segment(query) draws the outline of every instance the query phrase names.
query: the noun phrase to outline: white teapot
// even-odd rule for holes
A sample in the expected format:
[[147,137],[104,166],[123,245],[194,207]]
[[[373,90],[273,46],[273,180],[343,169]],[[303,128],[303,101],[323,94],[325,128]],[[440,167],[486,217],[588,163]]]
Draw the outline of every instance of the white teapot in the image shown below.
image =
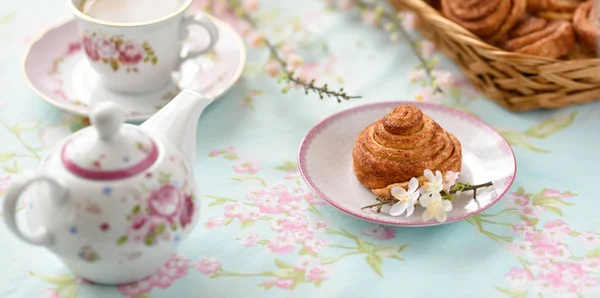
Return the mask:
[[[36,172],[13,179],[6,192],[3,209],[6,226],[22,240],[32,244],[45,246],[59,257],[71,271],[83,278],[98,284],[121,284],[136,281],[150,275],[168,259],[197,223],[200,204],[192,171],[195,153],[197,119],[211,99],[190,90],[184,90],[152,117],[139,126],[124,123],[124,113],[117,105],[108,102],[97,105],[90,118],[92,126],[83,129],[63,140],[45,155]],[[26,189],[29,200],[26,216],[30,231],[18,227],[15,207],[20,196]]]

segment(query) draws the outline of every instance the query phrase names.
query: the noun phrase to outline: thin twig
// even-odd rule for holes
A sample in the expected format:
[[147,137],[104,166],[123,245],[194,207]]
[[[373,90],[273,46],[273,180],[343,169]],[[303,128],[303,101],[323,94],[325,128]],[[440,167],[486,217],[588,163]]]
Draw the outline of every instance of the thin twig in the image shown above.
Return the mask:
[[[381,12],[381,17],[394,24],[394,25],[400,32],[405,40],[407,40],[412,50],[415,55],[419,60],[424,70],[426,75],[431,81],[436,81],[432,73],[430,68],[428,67],[426,59],[423,57],[417,48],[417,42],[413,41],[408,32],[404,28],[396,15],[385,11]],[[366,9],[375,10],[379,7],[372,3],[368,3],[361,0],[357,0],[357,5],[361,8]],[[443,93],[442,89],[438,86],[435,86],[434,93]]]
[[[494,184],[490,181],[482,184],[473,185],[467,184],[457,184],[454,189],[452,189],[447,193],[454,194],[458,192],[461,192],[473,190],[473,199],[476,200],[477,189],[491,186]],[[361,210],[373,208],[377,208],[375,212],[380,213],[383,206],[387,205],[391,205],[395,204],[398,200],[394,198],[386,198],[377,196],[376,199],[378,203],[373,204],[362,207]],[[439,193],[442,195],[444,195],[446,191],[444,190]]]
[[[263,36],[262,41],[269,50],[271,57],[275,59],[290,82],[303,86],[306,94],[307,94],[311,91],[318,94],[322,100],[324,96],[331,97],[335,97],[339,103],[343,100],[347,100],[357,98],[361,98],[361,96],[351,96],[346,93],[342,87],[338,91],[330,90],[327,84],[320,86],[316,86],[314,79],[309,82],[303,80],[298,77],[294,76],[294,70],[288,70],[288,64],[283,60],[279,54],[276,46],[271,43],[268,39]],[[239,3],[239,1],[229,0],[228,2],[235,12],[255,29],[258,27],[254,20],[243,8]]]

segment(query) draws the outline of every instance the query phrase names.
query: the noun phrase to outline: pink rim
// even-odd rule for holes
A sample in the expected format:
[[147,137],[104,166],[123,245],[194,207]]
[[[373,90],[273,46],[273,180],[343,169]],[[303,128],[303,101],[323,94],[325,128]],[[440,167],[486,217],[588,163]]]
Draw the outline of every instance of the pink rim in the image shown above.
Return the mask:
[[[368,221],[382,224],[398,226],[432,226],[449,223],[461,220],[481,212],[487,209],[498,202],[508,191],[513,184],[516,174],[516,159],[511,146],[501,135],[501,134],[488,124],[473,116],[459,110],[449,107],[437,104],[424,102],[398,101],[390,101],[367,104],[352,108],[339,112],[324,119],[311,129],[309,131],[302,141],[298,154],[298,161],[300,173],[303,179],[316,194],[332,206],[352,216]],[[316,137],[320,133],[328,126],[335,121],[356,113],[367,110],[385,108],[392,108],[403,104],[410,104],[422,108],[428,108],[434,110],[439,110],[462,118],[474,125],[485,129],[496,136],[502,142],[502,150],[507,154],[512,155],[514,172],[509,176],[503,186],[500,187],[500,194],[485,206],[473,212],[454,217],[448,218],[446,222],[440,223],[436,221],[420,222],[400,222],[392,220],[378,219],[367,217],[358,210],[353,210],[342,206],[332,199],[325,195],[313,181],[307,168],[306,157],[311,144]]]
[[154,142],[152,142],[150,154],[143,160],[136,164],[128,168],[112,171],[93,171],[82,168],[66,156],[66,148],[68,143],[63,146],[61,153],[61,158],[64,165],[68,170],[74,174],[83,178],[94,180],[112,180],[129,178],[142,172],[154,164],[158,156],[158,149]]

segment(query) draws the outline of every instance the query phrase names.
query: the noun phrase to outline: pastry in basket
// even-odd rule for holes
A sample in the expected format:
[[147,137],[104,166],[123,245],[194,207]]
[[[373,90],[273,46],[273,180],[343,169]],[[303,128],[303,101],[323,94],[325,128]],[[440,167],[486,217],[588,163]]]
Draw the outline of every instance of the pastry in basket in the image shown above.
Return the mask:
[[573,22],[573,26],[579,42],[580,46],[591,54],[596,55],[597,39],[600,38],[600,28],[595,24],[599,24],[595,8],[591,0],[581,4],[577,9],[574,15]]
[[572,20],[575,9],[584,1],[580,0],[527,0],[527,11],[536,15],[542,18],[550,20]]
[[573,29],[571,23],[563,20],[551,21],[536,17],[530,16],[523,20],[510,31],[508,39],[500,47],[508,51],[551,58],[558,58],[567,54],[575,47],[575,39]]
[[479,37],[489,43],[494,43],[504,38],[509,30],[519,21],[526,11],[527,0],[442,0],[441,4],[443,15],[448,19],[456,23]]
[[417,107],[412,105],[402,105],[395,108],[383,117],[360,132],[355,142],[352,154],[353,160],[353,170],[359,182],[379,197],[392,198],[391,189],[397,185],[407,189],[410,178],[416,177],[421,185],[427,180],[423,175],[426,169],[436,172],[446,173],[447,171],[460,172],[462,164],[462,146],[455,136],[447,132],[432,119]]

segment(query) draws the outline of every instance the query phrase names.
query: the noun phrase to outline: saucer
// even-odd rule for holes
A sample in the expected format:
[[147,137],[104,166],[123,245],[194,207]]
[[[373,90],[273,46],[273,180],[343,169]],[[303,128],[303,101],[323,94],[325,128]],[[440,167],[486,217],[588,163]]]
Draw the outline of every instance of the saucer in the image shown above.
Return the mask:
[[[298,159],[301,176],[317,195],[336,208],[357,218],[381,224],[395,226],[433,226],[458,221],[483,211],[499,201],[512,185],[516,172],[516,160],[511,147],[503,137],[490,126],[473,116],[452,108],[432,103],[395,101],[363,105],[340,112],[325,119],[310,130],[302,142],[298,154]],[[478,184],[492,181],[494,186],[477,189],[477,200],[472,199],[472,191],[454,195],[453,206],[445,222],[438,222],[434,219],[426,222],[422,221],[423,206],[417,205],[413,214],[409,217],[389,215],[390,206],[385,206],[379,214],[372,210],[360,210],[364,206],[376,203],[375,195],[359,183],[353,171],[352,150],[357,136],[366,127],[381,118],[395,107],[404,104],[410,104],[418,107],[449,132],[456,136],[462,145],[462,170],[458,181]]]
[[[241,76],[246,60],[246,49],[240,36],[230,25],[213,17],[213,21],[218,28],[220,37],[212,51],[197,58],[185,61],[177,72],[173,72],[173,83],[157,91],[140,95],[126,95],[112,92],[102,87],[98,82],[98,77],[89,64],[83,51],[75,20],[70,20],[46,31],[31,45],[24,58],[24,72],[30,86],[38,95],[51,104],[65,111],[82,116],[89,116],[93,106],[99,102],[108,100],[116,102],[126,110],[126,118],[130,121],[142,121],[150,117],[172,99],[181,89],[190,88],[216,99],[229,89]],[[190,37],[184,43],[184,49],[200,49],[204,47],[207,40],[205,32],[192,30]]]

